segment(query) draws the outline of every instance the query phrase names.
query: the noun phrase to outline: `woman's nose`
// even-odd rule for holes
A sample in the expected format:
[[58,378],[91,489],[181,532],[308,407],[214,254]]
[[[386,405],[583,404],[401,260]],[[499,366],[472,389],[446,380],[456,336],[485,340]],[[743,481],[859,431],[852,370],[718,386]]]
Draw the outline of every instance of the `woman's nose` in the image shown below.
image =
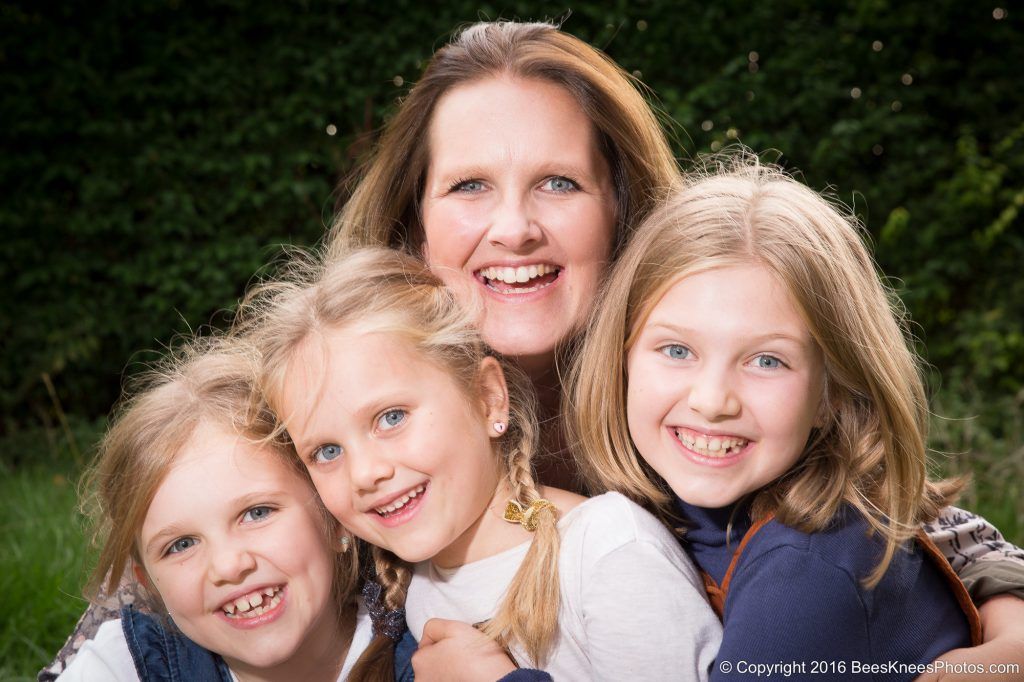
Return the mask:
[[539,241],[543,233],[529,204],[528,198],[517,196],[508,196],[495,206],[492,213],[487,235],[488,240],[491,244],[512,251],[521,251]]

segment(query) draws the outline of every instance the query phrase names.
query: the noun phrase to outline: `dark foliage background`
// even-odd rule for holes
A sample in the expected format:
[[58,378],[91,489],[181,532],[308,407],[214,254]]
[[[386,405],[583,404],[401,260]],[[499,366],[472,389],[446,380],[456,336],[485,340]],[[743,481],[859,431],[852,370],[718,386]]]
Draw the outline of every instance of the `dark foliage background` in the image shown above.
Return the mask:
[[[566,4],[448,2],[443,8],[416,2],[174,2],[7,2],[0,7],[0,141],[2,256],[0,395],[4,434],[57,423],[60,416],[96,420],[116,400],[126,362],[147,360],[175,334],[223,321],[246,284],[282,243],[311,244],[320,238],[342,193],[334,190],[370,148],[376,132],[427,59],[457,25],[480,18],[545,18],[565,15]],[[640,2],[574,3],[564,28],[603,48],[656,91],[684,159],[738,140],[757,150],[775,149],[816,188],[830,187],[863,218],[875,239],[877,257],[908,305],[936,374],[937,404],[953,417],[978,416],[971,424],[1019,455],[1024,364],[1024,233],[1019,212],[1024,200],[1024,94],[1019,81],[1024,58],[1023,13],[975,3],[854,0],[844,3]],[[945,445],[955,450],[963,429],[954,426]]]

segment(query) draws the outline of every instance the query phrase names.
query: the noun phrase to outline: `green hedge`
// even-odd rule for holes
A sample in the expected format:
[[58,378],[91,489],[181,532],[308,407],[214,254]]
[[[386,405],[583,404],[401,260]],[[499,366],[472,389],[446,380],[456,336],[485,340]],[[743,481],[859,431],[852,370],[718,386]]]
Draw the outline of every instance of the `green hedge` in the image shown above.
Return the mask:
[[[0,10],[0,42],[2,227],[0,404],[6,432],[52,417],[52,402],[40,376],[50,375],[64,410],[87,417],[105,414],[117,394],[125,362],[146,359],[176,334],[223,320],[249,280],[281,243],[310,244],[319,239],[342,193],[334,190],[368,149],[385,116],[456,25],[479,18],[563,16],[565,5],[449,3],[441,10],[423,2],[231,2],[5,3]],[[1018,212],[1024,200],[1024,95],[1017,70],[1024,61],[1023,11],[995,19],[992,7],[954,1],[899,3],[864,0],[825,8],[810,2],[627,2],[574,4],[564,28],[603,48],[657,91],[684,158],[738,140],[758,150],[775,149],[816,188],[830,186],[862,215],[876,239],[878,259],[900,288],[948,390],[1000,399],[1024,388],[1024,237]]]

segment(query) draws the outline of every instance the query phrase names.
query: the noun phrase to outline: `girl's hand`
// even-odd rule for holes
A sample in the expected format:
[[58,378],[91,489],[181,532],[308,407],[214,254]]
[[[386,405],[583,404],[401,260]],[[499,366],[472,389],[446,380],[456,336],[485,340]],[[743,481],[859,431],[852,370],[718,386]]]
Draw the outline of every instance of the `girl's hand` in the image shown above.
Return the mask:
[[1024,601],[1008,594],[989,598],[979,609],[982,621],[984,642],[976,647],[954,649],[941,656],[935,663],[943,663],[934,673],[920,675],[915,682],[964,682],[981,680],[1020,680],[1024,671]]
[[434,618],[426,623],[418,650],[411,658],[416,679],[428,682],[432,680],[450,680],[454,682],[495,682],[517,668],[497,643],[470,625],[457,621]]

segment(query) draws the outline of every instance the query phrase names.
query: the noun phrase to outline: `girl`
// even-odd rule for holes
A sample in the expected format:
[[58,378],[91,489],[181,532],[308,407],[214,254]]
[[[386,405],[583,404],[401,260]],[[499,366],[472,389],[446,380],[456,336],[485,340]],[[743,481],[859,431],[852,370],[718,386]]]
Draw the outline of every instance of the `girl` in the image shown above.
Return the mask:
[[195,347],[149,377],[144,389],[124,403],[100,447],[100,457],[89,474],[90,500],[101,547],[92,585],[116,586],[124,573],[131,572],[154,604],[155,617],[126,606],[119,619],[105,623],[59,679],[65,680],[248,679],[271,680],[343,680],[371,638],[367,615],[358,615],[354,597],[357,575],[355,551],[346,551],[350,542],[319,502],[303,468],[297,465],[288,443],[270,438],[274,424],[266,409],[253,402],[251,358],[239,345],[220,343],[205,350]]
[[949,502],[958,485],[926,479],[925,432],[928,413],[917,360],[906,339],[890,293],[881,284],[857,230],[824,199],[806,187],[754,160],[690,182],[642,225],[618,263],[575,367],[570,402],[580,464],[594,487],[619,491],[666,514],[676,512],[684,520],[688,550],[705,574],[708,592],[723,618],[724,636],[715,671],[725,676],[740,660],[750,664],[791,661],[808,666],[804,672],[861,678],[853,664],[898,664],[900,677],[914,676],[915,666],[977,639],[981,625],[964,589],[917,528]]
[[[705,679],[719,636],[717,621],[704,598],[699,579],[675,539],[651,516],[619,494],[608,494],[588,500],[568,492],[536,485],[532,465],[537,426],[521,378],[487,349],[474,326],[475,315],[416,259],[387,249],[370,249],[297,273],[289,282],[267,285],[243,306],[241,328],[261,351],[261,386],[282,421],[327,508],[354,534],[375,545],[374,558],[388,609],[405,608],[411,634],[419,639],[428,617],[441,616],[477,624],[522,663],[545,664],[556,679]],[[367,655],[378,655],[381,669],[390,670],[390,640],[379,636]]]

